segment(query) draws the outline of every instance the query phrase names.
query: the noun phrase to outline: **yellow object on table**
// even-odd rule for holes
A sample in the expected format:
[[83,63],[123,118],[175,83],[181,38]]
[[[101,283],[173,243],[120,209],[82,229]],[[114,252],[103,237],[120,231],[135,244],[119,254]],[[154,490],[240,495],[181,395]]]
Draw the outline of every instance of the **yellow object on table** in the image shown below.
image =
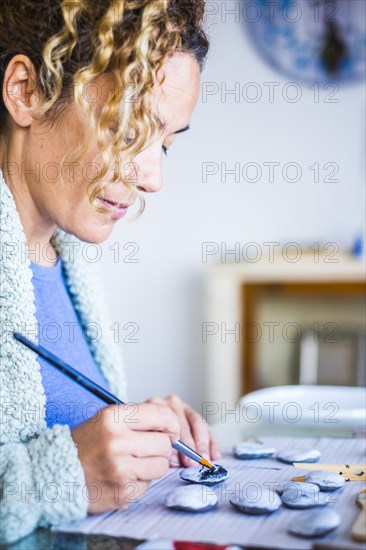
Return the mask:
[[[334,471],[338,473],[350,481],[366,481],[366,464],[333,464],[311,463],[294,463],[293,466],[300,469],[310,470],[314,471],[319,470]],[[293,478],[293,481],[305,481],[305,476],[298,476]]]

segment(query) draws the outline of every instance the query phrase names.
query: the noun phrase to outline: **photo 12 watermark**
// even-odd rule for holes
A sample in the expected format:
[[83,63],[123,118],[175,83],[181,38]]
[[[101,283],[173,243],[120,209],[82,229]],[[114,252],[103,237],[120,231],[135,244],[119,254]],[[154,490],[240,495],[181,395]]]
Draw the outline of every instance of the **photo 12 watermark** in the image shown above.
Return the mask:
[[281,243],[277,241],[253,242],[242,242],[238,241],[232,242],[203,242],[201,246],[201,259],[202,263],[206,263],[211,260],[222,263],[256,263],[262,261],[267,262],[272,264],[280,259],[289,264],[295,264],[303,260],[315,263],[338,264],[340,261],[339,255],[340,245],[335,242],[327,242],[322,244],[318,242],[311,243],[305,246],[295,241],[285,243]]

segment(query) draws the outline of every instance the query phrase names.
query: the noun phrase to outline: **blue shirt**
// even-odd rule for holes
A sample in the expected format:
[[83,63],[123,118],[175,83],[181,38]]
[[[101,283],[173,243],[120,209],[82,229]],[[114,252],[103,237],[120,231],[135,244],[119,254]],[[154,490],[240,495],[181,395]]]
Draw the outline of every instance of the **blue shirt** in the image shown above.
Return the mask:
[[[103,387],[109,390],[108,383],[100,371],[91,353],[66,285],[65,277],[60,256],[53,267],[46,267],[30,261],[33,274],[32,281],[34,286],[38,340],[40,344]],[[104,402],[57,370],[45,360],[38,356],[46,398],[46,418],[47,426],[51,427],[55,424],[68,424],[71,428],[95,415],[99,409],[106,406]]]

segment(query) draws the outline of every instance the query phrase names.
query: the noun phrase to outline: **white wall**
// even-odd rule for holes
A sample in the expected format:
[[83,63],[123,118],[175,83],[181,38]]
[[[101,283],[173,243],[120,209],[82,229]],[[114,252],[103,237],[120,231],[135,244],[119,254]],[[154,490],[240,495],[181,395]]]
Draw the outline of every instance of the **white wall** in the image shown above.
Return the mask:
[[[200,410],[204,396],[204,346],[201,342],[201,324],[203,320],[203,279],[202,242],[226,242],[228,248],[235,243],[278,241],[285,243],[296,241],[301,245],[331,242],[348,247],[362,227],[364,211],[363,166],[365,104],[363,84],[341,88],[336,94],[337,103],[325,103],[326,92],[320,89],[320,102],[314,102],[314,92],[302,84],[302,98],[296,103],[285,101],[281,93],[289,80],[274,72],[259,56],[241,26],[230,16],[224,24],[218,19],[211,27],[212,49],[202,77],[203,82],[226,83],[228,88],[252,82],[259,83],[264,95],[256,104],[241,99],[237,104],[231,94],[224,103],[219,94],[208,97],[205,103],[201,99],[193,117],[190,131],[178,137],[165,162],[165,183],[162,192],[147,197],[147,210],[136,222],[119,221],[112,236],[103,246],[103,267],[113,321],[120,323],[121,340],[131,332],[131,328],[122,330],[126,322],[137,323],[139,343],[121,343],[128,370],[130,400],[143,400],[150,396],[177,393]],[[242,166],[250,162],[257,162],[263,169],[261,181],[235,183],[234,176],[228,176],[226,184],[220,181],[220,173],[202,183],[202,162],[226,162],[230,168],[238,161]],[[302,167],[302,177],[298,183],[290,183],[277,176],[273,183],[268,182],[268,171],[263,162],[281,162],[280,170],[288,162],[296,162]],[[110,246],[117,241],[121,246],[129,242],[137,243],[139,250],[135,257],[139,263],[114,263]],[[315,163],[337,162],[339,183],[324,183],[324,171],[318,184],[314,182],[314,173],[308,168]],[[269,102],[265,82],[278,82],[273,103]],[[132,251],[132,247],[122,252],[122,258]]]

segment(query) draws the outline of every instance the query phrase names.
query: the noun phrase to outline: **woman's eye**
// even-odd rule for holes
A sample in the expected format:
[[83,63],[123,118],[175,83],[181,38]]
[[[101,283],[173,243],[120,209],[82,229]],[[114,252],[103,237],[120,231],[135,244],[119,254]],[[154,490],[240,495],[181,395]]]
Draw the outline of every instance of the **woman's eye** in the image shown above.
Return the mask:
[[162,145],[162,149],[164,154],[167,156],[167,152],[168,150],[166,146]]
[[[113,134],[116,134],[118,132],[119,128],[117,124],[113,124],[109,127],[109,131]],[[129,144],[133,139],[132,137],[128,137],[123,140],[126,143],[124,144]]]

